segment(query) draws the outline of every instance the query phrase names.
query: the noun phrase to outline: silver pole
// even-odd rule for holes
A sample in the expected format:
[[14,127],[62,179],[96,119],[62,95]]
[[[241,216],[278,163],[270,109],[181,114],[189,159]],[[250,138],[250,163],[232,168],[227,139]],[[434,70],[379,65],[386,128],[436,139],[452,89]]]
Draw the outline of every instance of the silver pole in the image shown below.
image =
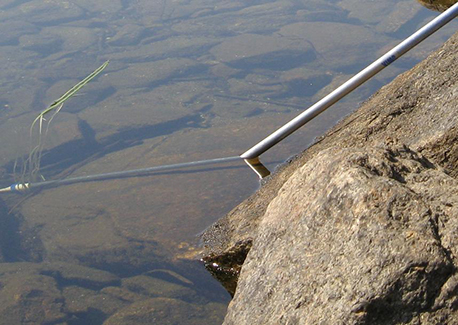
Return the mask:
[[5,188],[0,189],[0,192],[20,192],[28,190],[32,188],[42,188],[91,181],[131,176],[136,176],[153,172],[185,168],[234,161],[242,158],[257,173],[260,178],[264,178],[271,173],[263,166],[259,159],[260,155],[291,134],[315,117],[344,97],[414,47],[453,19],[458,15],[458,2],[451,7],[390,51],[321,100],[244,153],[239,156],[214,159],[178,164],[168,165],[125,171],[84,176],[61,180],[48,181],[36,183],[17,183]]
[[91,181],[103,180],[126,177],[131,177],[145,175],[149,174],[149,173],[165,171],[209,165],[225,163],[236,161],[240,161],[240,156],[231,156],[233,157],[228,157],[198,161],[151,167],[147,168],[123,171],[83,176],[59,180],[55,180],[32,183],[16,183],[4,188],[0,189],[0,193],[5,192],[24,192],[31,189],[45,188]]
[[[331,106],[354,90],[393,62],[453,19],[458,15],[458,2],[415,33],[360,72],[334,91],[273,133],[257,144],[239,156],[253,169],[254,168],[249,161],[257,158],[266,151],[278,143]],[[259,167],[259,159],[257,163]]]

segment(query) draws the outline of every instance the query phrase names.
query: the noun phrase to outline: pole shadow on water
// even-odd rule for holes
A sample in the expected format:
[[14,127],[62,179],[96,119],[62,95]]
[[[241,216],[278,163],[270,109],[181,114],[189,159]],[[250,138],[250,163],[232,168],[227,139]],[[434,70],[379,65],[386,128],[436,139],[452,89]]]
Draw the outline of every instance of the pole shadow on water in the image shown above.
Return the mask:
[[[111,153],[123,150],[134,146],[143,144],[144,140],[169,135],[184,129],[195,129],[208,128],[209,126],[203,123],[207,121],[201,115],[207,113],[212,107],[209,105],[194,113],[172,120],[155,124],[121,129],[116,133],[97,141],[96,138],[96,133],[88,123],[83,120],[79,120],[78,125],[82,138],[70,141],[43,152],[42,160],[41,164],[43,172],[47,178],[51,178],[64,172],[69,173],[81,166]],[[5,167],[7,173],[13,174],[14,166],[14,162],[10,162]]]

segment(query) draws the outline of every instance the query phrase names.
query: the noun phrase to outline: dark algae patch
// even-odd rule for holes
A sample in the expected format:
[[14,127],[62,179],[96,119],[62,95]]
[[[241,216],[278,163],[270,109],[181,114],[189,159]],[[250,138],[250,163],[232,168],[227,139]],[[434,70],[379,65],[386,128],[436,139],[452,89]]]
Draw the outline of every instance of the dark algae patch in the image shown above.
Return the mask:
[[203,261],[206,269],[210,272],[210,274],[222,284],[232,297],[234,296],[236,289],[238,277],[240,273],[241,267],[252,245],[252,241],[245,241],[236,244],[236,245],[223,255],[216,255],[216,254],[203,257]]

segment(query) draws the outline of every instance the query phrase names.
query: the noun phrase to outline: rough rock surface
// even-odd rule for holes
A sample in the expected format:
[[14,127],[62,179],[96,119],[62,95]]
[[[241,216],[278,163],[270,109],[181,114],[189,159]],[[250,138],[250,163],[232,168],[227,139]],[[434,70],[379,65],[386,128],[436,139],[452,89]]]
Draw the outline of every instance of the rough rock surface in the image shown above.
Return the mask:
[[255,194],[210,228],[204,235],[207,266],[217,275],[233,275],[227,287],[234,287],[241,264],[233,261],[244,261],[234,296],[223,324],[458,324],[457,306],[458,286],[456,270],[458,263],[457,235],[458,225],[458,173],[457,128],[458,76],[457,65],[458,33],[440,49],[414,68],[383,88],[354,113],[342,121],[306,151],[278,170]]

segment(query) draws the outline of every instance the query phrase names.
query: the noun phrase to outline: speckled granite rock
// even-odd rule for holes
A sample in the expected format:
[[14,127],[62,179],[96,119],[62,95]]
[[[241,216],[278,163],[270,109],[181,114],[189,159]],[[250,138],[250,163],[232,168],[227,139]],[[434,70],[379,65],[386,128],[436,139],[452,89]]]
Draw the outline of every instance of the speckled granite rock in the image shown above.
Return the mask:
[[[438,187],[448,192],[456,188],[458,183],[439,168],[409,149],[395,148],[325,150],[316,156],[291,176],[270,204],[259,226],[257,235],[243,267],[236,294],[224,324],[390,324],[409,323],[423,312],[434,312],[433,305],[441,292],[441,288],[453,273],[455,260],[451,248],[442,243],[438,225],[452,215],[439,215],[432,206],[440,202],[426,200],[424,195],[435,189],[431,181],[440,179],[448,183],[449,188]],[[457,206],[458,196],[442,197],[441,193],[435,193],[437,199],[442,199],[442,205]]]
[[[420,64],[379,91],[357,111],[342,121],[302,154],[283,166],[255,194],[210,228],[203,236],[206,244],[206,260],[209,267],[224,272],[226,266],[235,268],[241,265],[232,265],[223,257],[234,256],[244,262],[234,296],[223,324],[457,324],[456,304],[457,290],[455,270],[458,264],[456,238],[458,226],[457,195],[458,152],[456,146],[458,117],[456,113],[458,98],[458,78],[457,63],[458,33],[441,48]],[[252,243],[247,256],[247,243]]]

